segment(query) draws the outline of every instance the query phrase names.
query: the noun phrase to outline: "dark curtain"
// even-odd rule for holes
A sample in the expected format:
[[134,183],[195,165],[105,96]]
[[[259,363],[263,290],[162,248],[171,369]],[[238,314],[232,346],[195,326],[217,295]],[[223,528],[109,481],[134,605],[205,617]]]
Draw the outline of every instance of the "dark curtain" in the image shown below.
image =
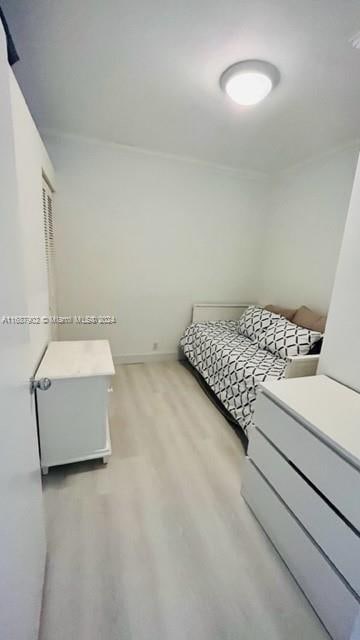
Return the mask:
[[2,22],[6,36],[7,42],[7,52],[9,64],[12,65],[16,63],[19,59],[15,46],[14,42],[11,35],[8,25],[1,7],[0,8],[0,21]]

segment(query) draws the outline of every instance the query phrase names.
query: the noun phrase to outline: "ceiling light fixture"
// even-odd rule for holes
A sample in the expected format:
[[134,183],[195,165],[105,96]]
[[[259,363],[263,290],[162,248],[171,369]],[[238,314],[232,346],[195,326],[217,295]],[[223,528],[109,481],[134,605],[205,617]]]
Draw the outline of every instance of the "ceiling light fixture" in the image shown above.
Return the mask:
[[234,101],[238,104],[244,106],[249,106],[254,105],[262,101],[279,82],[280,78],[280,74],[277,68],[270,63],[259,60],[245,60],[234,64],[224,71],[220,78],[220,85],[224,92]]

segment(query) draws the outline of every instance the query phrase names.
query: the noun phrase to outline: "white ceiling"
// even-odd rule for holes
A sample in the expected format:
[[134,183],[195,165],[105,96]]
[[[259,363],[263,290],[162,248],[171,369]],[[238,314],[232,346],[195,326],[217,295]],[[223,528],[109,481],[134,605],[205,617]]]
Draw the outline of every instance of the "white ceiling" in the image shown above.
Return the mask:
[[[15,66],[15,72],[39,128],[72,133],[253,170],[268,171],[286,167],[360,137],[360,51],[351,47],[348,40],[360,27],[360,0],[191,0],[25,0],[2,0],[2,5],[13,33],[21,59]],[[232,103],[219,89],[218,80],[222,71],[233,62],[249,58],[265,59],[278,66],[281,73],[281,83],[264,102],[252,108],[242,108]]]

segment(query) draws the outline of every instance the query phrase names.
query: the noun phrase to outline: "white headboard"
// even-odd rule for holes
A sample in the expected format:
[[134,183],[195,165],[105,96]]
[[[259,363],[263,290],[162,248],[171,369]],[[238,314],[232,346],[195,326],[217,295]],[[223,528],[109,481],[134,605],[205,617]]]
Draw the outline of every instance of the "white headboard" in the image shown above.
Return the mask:
[[212,321],[223,320],[238,320],[250,305],[252,303],[197,303],[193,305],[192,322]]

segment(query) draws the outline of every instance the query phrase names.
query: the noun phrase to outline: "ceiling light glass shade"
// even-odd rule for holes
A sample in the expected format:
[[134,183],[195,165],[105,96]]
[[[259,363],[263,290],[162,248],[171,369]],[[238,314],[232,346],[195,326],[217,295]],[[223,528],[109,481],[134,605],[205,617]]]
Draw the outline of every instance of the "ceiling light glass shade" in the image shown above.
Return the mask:
[[237,63],[228,68],[222,75],[220,79],[220,85],[227,95],[239,105],[248,106],[254,105],[264,99],[279,82],[280,75],[276,67],[267,62],[255,60],[249,60]]
[[248,72],[250,73],[239,73],[230,78],[226,84],[225,89],[226,93],[238,104],[246,106],[255,105],[266,97],[270,92],[272,88],[272,80],[265,75],[258,73]]

